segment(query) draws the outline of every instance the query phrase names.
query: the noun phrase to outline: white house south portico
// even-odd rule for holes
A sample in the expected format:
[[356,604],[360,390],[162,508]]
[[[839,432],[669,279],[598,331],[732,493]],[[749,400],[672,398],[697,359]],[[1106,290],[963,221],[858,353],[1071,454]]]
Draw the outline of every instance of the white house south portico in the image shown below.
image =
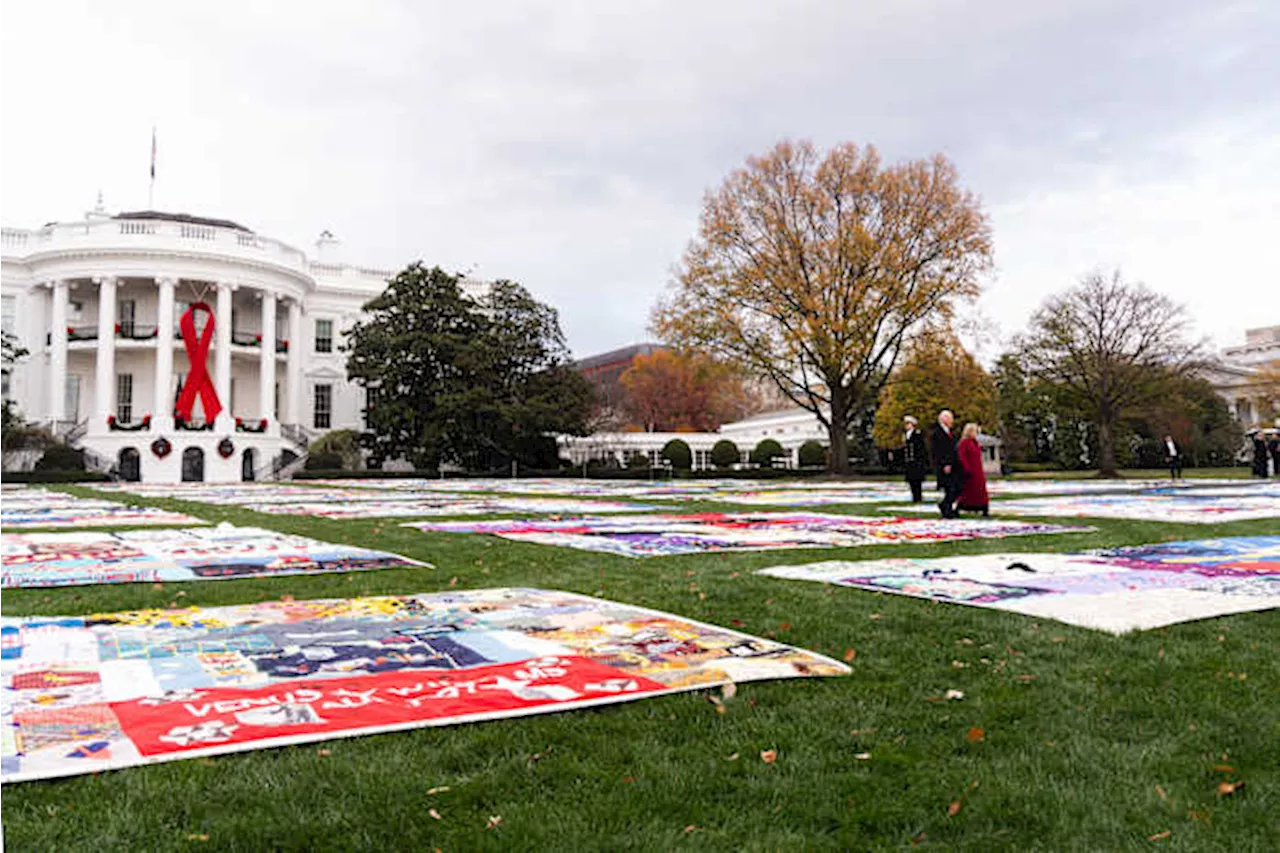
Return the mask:
[[110,216],[99,209],[80,222],[54,223],[35,230],[3,229],[3,289],[5,327],[30,354],[15,367],[6,391],[26,420],[47,424],[74,445],[84,448],[96,468],[115,468],[121,476],[152,481],[198,480],[224,482],[263,477],[304,452],[307,440],[331,429],[363,427],[363,390],[347,382],[340,335],[357,320],[362,304],[382,291],[392,272],[339,263],[330,257],[339,244],[327,232],[317,244],[317,259],[230,221],[148,211]]

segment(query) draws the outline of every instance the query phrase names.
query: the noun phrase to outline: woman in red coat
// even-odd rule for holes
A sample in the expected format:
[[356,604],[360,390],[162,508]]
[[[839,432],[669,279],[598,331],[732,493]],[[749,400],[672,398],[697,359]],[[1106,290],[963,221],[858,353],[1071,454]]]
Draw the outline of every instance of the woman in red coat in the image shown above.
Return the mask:
[[989,513],[989,499],[983,465],[982,451],[977,439],[979,428],[976,423],[967,423],[963,429],[962,436],[957,448],[957,453],[962,473],[962,488],[956,503],[957,511],[979,511],[986,517]]

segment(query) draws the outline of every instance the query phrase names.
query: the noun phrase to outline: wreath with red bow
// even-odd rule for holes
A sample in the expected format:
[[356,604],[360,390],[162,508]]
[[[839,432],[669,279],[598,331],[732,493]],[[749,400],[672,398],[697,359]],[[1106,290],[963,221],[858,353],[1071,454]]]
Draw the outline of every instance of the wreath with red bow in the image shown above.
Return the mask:
[[217,451],[221,457],[225,459],[231,457],[235,450],[234,444],[230,438],[223,438],[217,446]]
[[171,443],[165,438],[161,437],[152,442],[150,446],[153,453],[158,458],[163,459],[171,453],[172,449]]

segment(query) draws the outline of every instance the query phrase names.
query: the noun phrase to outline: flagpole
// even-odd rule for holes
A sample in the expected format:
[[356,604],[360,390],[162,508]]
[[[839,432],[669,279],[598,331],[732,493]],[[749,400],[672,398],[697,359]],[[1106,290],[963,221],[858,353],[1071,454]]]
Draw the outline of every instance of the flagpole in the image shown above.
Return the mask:
[[149,192],[148,197],[148,209],[154,208],[154,187],[156,171],[156,128],[153,124],[151,154]]

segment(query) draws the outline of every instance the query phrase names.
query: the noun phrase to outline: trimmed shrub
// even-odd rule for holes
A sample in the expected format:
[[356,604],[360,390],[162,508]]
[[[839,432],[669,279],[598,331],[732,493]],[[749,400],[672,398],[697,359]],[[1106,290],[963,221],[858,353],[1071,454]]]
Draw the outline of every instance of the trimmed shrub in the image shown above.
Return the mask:
[[320,455],[330,462],[330,456],[338,456],[338,465],[326,466],[330,469],[341,469],[355,470],[360,466],[361,458],[360,435],[356,430],[340,429],[328,432],[309,444],[310,459]]
[[344,469],[343,455],[335,451],[310,452],[304,464],[305,470],[315,470],[332,471]]
[[677,470],[690,470],[692,466],[692,452],[688,444],[680,439],[672,439],[662,448],[661,457],[671,463],[672,467]]
[[808,440],[802,444],[798,450],[798,462],[801,467],[825,467],[827,460],[827,451],[824,445],[815,440]]
[[771,467],[774,459],[785,456],[785,451],[779,442],[770,438],[765,438],[758,443],[750,455],[751,462],[766,467]]
[[85,471],[84,451],[63,444],[59,444],[48,448],[40,459],[36,463],[33,470],[38,472],[55,471]]
[[740,451],[735,443],[727,439],[722,439],[713,446],[711,453],[711,460],[717,468],[729,468],[741,461]]

